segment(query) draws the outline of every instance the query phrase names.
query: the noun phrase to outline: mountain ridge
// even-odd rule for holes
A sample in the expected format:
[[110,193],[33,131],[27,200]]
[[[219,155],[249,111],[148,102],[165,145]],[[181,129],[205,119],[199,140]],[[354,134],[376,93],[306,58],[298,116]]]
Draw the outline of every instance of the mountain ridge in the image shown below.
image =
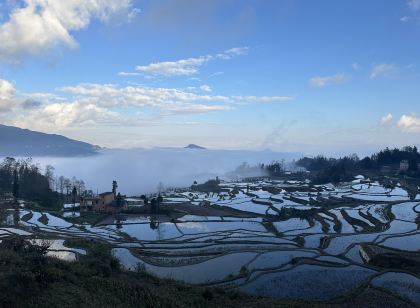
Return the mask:
[[49,134],[11,126],[0,124],[0,156],[66,156],[80,156],[95,155],[100,148],[99,146],[76,140],[57,134]]

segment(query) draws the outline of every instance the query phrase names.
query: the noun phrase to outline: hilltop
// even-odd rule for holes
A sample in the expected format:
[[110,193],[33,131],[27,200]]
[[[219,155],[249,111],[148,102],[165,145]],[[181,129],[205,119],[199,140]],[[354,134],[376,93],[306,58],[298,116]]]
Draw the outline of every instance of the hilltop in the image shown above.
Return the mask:
[[190,144],[184,148],[189,149],[207,149],[204,147],[202,147],[195,144]]
[[27,157],[34,156],[80,156],[96,154],[99,147],[91,144],[71,139],[60,135],[43,133],[0,124],[0,156],[23,156]]

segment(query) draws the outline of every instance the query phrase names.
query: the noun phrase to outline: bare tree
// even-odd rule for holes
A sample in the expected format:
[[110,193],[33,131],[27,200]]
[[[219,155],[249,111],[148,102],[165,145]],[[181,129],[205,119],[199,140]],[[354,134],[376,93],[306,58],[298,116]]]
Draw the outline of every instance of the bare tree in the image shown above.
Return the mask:
[[65,178],[64,181],[64,186],[66,193],[66,195],[70,195],[69,194],[72,188],[72,184],[70,180],[67,178]]
[[54,186],[54,172],[55,168],[54,167],[50,165],[46,165],[45,170],[45,177],[47,178],[49,185],[49,186],[52,190]]
[[86,190],[85,183],[83,180],[79,180],[78,183],[77,187],[78,195],[81,196],[84,192]]
[[58,191],[62,194],[64,193],[65,185],[65,180],[64,176],[60,176],[58,179]]

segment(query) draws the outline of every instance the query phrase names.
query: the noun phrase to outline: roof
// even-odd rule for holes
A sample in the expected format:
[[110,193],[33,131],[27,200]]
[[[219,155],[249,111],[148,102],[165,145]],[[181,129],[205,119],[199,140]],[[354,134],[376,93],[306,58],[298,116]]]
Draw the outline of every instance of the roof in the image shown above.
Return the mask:
[[103,196],[111,194],[115,194],[112,192],[105,192],[100,194],[99,195],[99,196]]

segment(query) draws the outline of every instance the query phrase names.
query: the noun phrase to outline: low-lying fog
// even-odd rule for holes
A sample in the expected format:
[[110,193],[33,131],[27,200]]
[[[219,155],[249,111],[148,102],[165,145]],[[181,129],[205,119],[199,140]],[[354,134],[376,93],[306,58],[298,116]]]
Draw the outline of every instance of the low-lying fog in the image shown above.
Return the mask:
[[89,157],[60,158],[56,157],[39,157],[32,159],[43,167],[48,164],[55,167],[55,175],[62,175],[69,178],[73,176],[84,181],[88,189],[101,192],[111,190],[112,180],[117,180],[120,192],[129,195],[138,195],[144,193],[155,192],[160,181],[166,187],[181,187],[190,186],[195,179],[200,182],[218,176],[222,178],[226,177],[226,173],[232,171],[242,163],[246,162],[252,165],[260,163],[269,163],[275,160],[284,159],[288,161],[301,156],[296,153],[281,153],[269,151],[239,151],[217,150],[175,149],[162,149],[105,150],[98,155]]

